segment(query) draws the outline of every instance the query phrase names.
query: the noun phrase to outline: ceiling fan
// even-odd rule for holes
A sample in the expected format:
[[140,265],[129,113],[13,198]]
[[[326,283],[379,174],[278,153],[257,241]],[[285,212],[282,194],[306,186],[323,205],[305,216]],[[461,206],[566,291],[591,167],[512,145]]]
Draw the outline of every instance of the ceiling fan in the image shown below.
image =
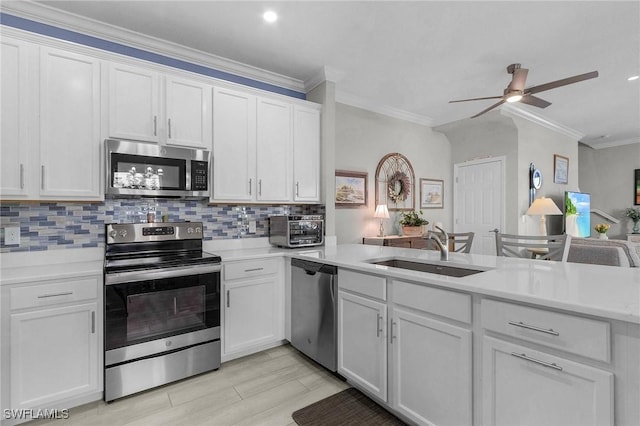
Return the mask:
[[537,93],[586,80],[598,77],[598,71],[594,71],[531,87],[525,89],[525,83],[529,69],[521,68],[521,64],[516,63],[507,66],[507,72],[512,75],[512,80],[504,91],[503,96],[495,96],[448,101],[451,103],[492,99],[500,99],[500,101],[494,104],[470,118],[475,118],[497,107],[506,102],[512,103],[519,102],[541,108],[547,108],[551,103],[532,95]]

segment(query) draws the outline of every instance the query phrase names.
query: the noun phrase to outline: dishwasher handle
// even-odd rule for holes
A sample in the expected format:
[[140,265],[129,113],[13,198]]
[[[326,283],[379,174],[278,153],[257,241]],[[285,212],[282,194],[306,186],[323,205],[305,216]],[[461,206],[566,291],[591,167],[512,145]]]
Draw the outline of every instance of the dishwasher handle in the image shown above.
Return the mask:
[[333,275],[337,275],[337,267],[332,265],[323,264],[321,263],[293,258],[291,260],[291,266],[303,269],[307,275],[314,275],[318,273]]

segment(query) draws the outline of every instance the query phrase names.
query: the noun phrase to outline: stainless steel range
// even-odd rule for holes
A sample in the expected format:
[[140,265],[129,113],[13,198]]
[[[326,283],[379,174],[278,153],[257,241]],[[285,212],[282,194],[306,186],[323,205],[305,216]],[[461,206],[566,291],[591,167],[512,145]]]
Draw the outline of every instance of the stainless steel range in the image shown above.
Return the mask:
[[147,389],[207,371],[219,368],[221,352],[220,341],[220,257],[202,251],[203,225],[197,221],[174,223],[106,224],[106,244],[104,273],[105,291],[105,387],[104,400],[109,401]]

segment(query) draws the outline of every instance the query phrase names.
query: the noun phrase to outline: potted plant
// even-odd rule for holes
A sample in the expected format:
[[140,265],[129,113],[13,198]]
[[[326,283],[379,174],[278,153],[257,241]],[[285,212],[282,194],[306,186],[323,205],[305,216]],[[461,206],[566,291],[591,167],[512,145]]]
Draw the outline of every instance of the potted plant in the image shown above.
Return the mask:
[[399,223],[402,227],[403,235],[410,236],[419,236],[423,234],[423,226],[428,224],[429,222],[425,219],[420,216],[424,213],[421,211],[417,212],[415,211],[411,211],[406,213],[402,212],[400,213],[402,217]]
[[633,226],[632,233],[636,234],[640,233],[640,229],[639,225],[640,221],[640,208],[627,208],[625,213],[627,217],[629,217],[633,222]]
[[600,240],[601,239],[608,239],[607,232],[609,228],[609,224],[599,223],[594,226],[595,231],[598,232]]

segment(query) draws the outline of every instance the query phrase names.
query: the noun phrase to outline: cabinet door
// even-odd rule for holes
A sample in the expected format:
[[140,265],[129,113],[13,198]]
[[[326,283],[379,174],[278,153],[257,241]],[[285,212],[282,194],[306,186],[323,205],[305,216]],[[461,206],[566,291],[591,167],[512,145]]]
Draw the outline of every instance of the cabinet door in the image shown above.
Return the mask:
[[15,314],[11,314],[11,408],[28,408],[43,407],[47,404],[93,391],[98,391],[98,378],[102,371],[98,371],[98,363],[97,303],[69,306]]
[[269,99],[257,98],[257,177],[258,181],[257,194],[257,201],[291,201],[291,105]]
[[284,334],[284,325],[282,313],[281,286],[278,282],[276,274],[260,279],[255,279],[225,284],[225,293],[224,353],[228,354],[281,340]]
[[1,133],[0,146],[0,196],[23,196],[27,194],[28,182],[26,173],[29,169],[28,158],[30,147],[28,112],[29,103],[31,99],[28,63],[28,56],[32,46],[27,43],[2,36],[0,53],[1,61],[0,101],[2,122],[0,129]]
[[613,425],[613,374],[594,368],[518,345],[485,336],[483,342],[482,423],[488,425],[577,425]]
[[40,152],[40,193],[43,198],[99,198],[100,164],[100,62],[96,59],[56,49],[41,48],[40,59],[40,132],[39,136]]
[[198,82],[170,77],[166,77],[166,114],[167,144],[187,146],[210,150],[212,145],[212,113],[211,109],[212,97],[212,87]]
[[246,93],[220,88],[214,88],[213,123],[214,121],[213,138],[213,200],[222,200],[250,201],[255,199],[256,183],[255,175],[256,167],[256,98]]
[[370,299],[339,291],[338,296],[338,372],[342,375],[363,388],[383,401],[387,402],[387,349],[385,328],[386,322],[386,305]]
[[294,201],[320,201],[320,111],[315,109],[307,108],[296,105],[294,108],[293,138],[294,148]]
[[471,331],[415,314],[394,307],[391,320],[392,346],[393,358],[392,362],[393,398],[393,407],[409,418],[420,424],[449,425],[470,425],[472,421],[472,340]]
[[109,136],[128,139],[159,142],[160,138],[159,95],[159,77],[157,73],[141,68],[117,64],[111,64],[109,71]]

